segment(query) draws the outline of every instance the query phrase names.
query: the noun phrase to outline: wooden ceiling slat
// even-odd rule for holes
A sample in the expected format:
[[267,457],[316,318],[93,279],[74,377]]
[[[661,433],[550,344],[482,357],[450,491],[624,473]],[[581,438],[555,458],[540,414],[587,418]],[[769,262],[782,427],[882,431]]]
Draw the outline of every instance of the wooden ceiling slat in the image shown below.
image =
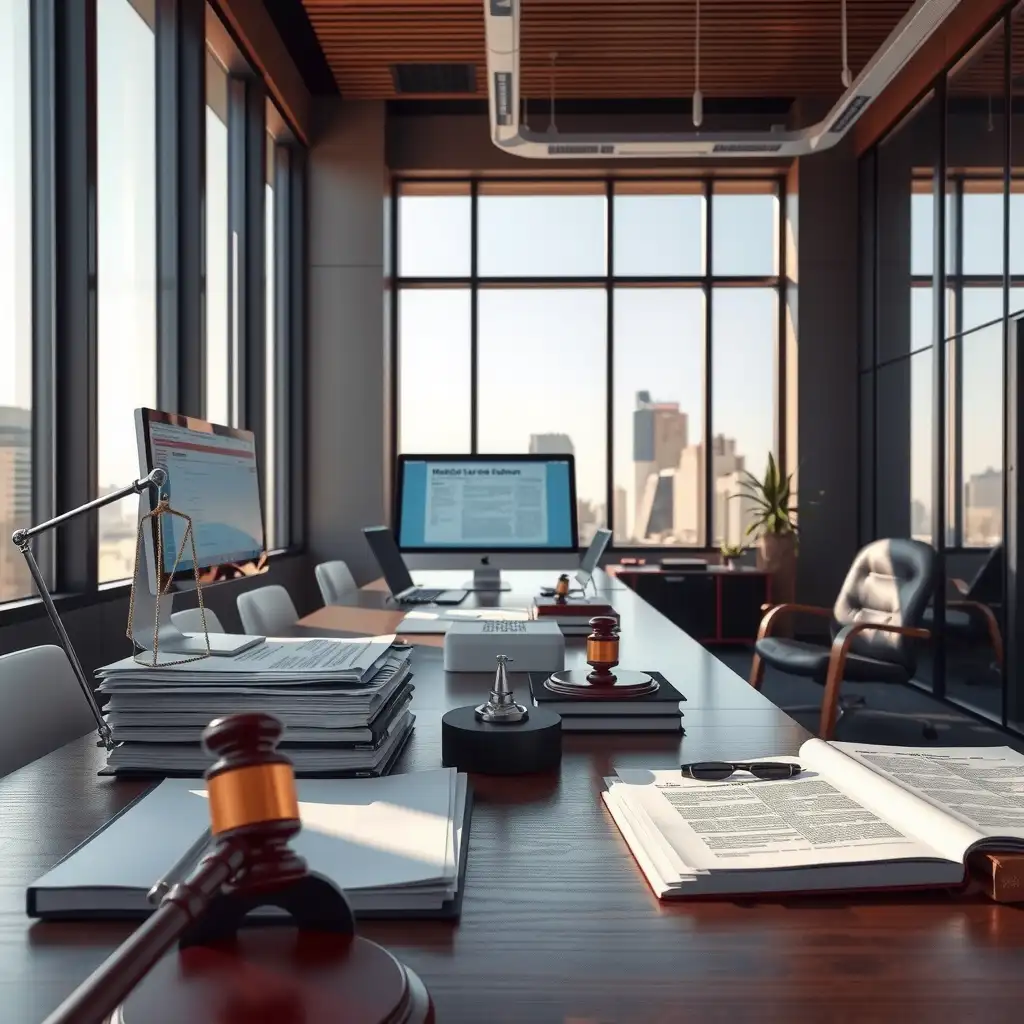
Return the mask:
[[[522,0],[521,62],[523,95],[539,99],[550,90],[550,54],[557,50],[556,95],[576,98],[633,98],[673,96],[692,89],[695,12],[692,0]],[[706,0],[701,11],[701,87],[708,97],[793,96],[837,97],[840,92],[840,5],[838,0]],[[469,63],[478,67],[478,96],[486,95],[482,72],[486,64],[483,0],[303,0],[342,94],[362,98],[392,98],[396,95],[390,67],[396,63]],[[914,0],[847,0],[850,62],[855,75],[911,6]],[[969,79],[983,81],[987,76],[973,67]],[[973,89],[965,74],[962,89]]]

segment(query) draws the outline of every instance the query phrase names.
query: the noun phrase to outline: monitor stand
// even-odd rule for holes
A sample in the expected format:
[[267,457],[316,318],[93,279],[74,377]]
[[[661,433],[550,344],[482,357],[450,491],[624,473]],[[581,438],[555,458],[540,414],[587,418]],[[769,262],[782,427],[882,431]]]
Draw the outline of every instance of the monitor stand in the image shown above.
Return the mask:
[[511,585],[502,582],[500,569],[475,569],[472,579],[462,584],[463,589],[475,592],[498,592],[511,590]]
[[[173,594],[161,595],[159,606],[159,653],[180,657],[219,656],[234,656],[265,641],[264,636],[208,632],[209,651],[207,651],[207,637],[200,633],[182,633],[171,620]],[[132,638],[139,647],[146,651],[152,651],[154,646],[153,623],[157,621],[156,600],[147,587],[136,587],[135,604],[132,620],[133,630]]]

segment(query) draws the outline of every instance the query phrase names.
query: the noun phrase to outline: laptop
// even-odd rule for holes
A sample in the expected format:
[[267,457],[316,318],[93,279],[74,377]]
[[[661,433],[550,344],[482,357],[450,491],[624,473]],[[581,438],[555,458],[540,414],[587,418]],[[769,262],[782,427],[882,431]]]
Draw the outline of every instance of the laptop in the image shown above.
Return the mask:
[[[592,580],[594,572],[612,536],[612,531],[604,528],[597,530],[588,548],[582,557],[575,577],[580,586],[578,590],[571,591],[571,593],[581,593],[585,595],[587,588]],[[554,589],[545,587],[541,589],[541,596],[554,596]]]
[[595,570],[612,536],[612,530],[601,528],[596,531],[591,543],[581,559],[580,566],[575,577],[584,595],[591,581]]
[[396,602],[409,605],[435,604],[442,605],[456,605],[462,602],[468,594],[468,590],[447,590],[416,587],[391,531],[386,525],[362,529],[364,534],[388,586]]

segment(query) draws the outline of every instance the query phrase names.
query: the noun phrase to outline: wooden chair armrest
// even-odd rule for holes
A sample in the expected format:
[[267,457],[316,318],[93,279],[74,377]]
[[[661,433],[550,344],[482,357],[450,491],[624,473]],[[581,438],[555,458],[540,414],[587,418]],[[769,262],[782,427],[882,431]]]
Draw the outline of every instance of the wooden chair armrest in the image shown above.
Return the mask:
[[761,609],[764,613],[757,636],[758,640],[770,636],[777,620],[782,614],[797,613],[820,617],[826,617],[831,618],[833,610],[825,608],[794,603],[784,603],[777,605],[763,605]]
[[932,636],[928,629],[888,623],[876,623],[861,621],[843,626],[836,635],[832,644],[819,725],[819,736],[823,739],[831,739],[835,728],[839,696],[847,657],[851,644],[859,633],[870,630],[894,633],[917,639],[928,639]]

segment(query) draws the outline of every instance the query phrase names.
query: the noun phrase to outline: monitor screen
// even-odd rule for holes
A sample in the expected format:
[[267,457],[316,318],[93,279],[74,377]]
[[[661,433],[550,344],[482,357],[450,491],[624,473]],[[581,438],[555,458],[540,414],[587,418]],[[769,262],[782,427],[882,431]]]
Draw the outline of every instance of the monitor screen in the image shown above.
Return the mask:
[[[136,411],[143,474],[159,466],[167,471],[168,479],[161,493],[168,495],[170,508],[191,517],[200,578],[204,583],[258,572],[265,563],[265,545],[255,441],[252,432],[213,424],[194,418],[143,409]],[[191,544],[186,543],[175,568],[175,559],[185,537],[186,521],[179,516],[163,515],[163,573],[195,575]],[[151,505],[155,507],[157,495],[152,492]]]
[[407,456],[399,456],[395,519],[399,548],[409,551],[469,551],[502,552],[577,551],[577,531],[574,461],[573,456]]

